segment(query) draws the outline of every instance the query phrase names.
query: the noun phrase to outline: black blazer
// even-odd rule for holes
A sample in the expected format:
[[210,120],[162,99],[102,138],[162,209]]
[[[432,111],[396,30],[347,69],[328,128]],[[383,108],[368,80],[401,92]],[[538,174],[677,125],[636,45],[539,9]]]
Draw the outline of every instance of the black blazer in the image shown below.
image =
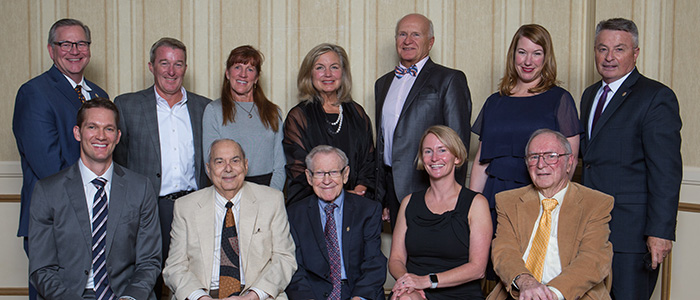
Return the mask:
[[[380,236],[382,224],[381,217],[382,208],[379,203],[344,191],[345,196],[343,207],[342,255],[351,296],[359,296],[368,299],[384,299],[383,285],[386,278],[387,258],[382,254]],[[296,244],[296,256],[298,268],[286,290],[289,299],[327,299],[332,289],[328,254],[319,209],[317,195],[312,195],[288,207],[289,222],[292,236]]]
[[[407,97],[394,132],[392,154],[392,169],[397,200],[401,201],[404,197],[414,192],[426,189],[429,185],[428,178],[424,171],[418,171],[414,162],[419,146],[420,139],[426,129],[433,125],[447,125],[456,131],[462,140],[468,153],[471,129],[470,123],[472,104],[466,77],[463,72],[436,64],[429,58],[418,75]],[[379,78],[375,84],[377,142],[376,153],[378,170],[376,190],[376,198],[381,202],[384,198],[385,193],[384,154],[384,135],[382,131],[382,111],[385,99],[395,75],[393,71]],[[460,185],[465,183],[467,168],[467,163],[456,170],[455,176]]]
[[681,144],[680,130],[682,126],[677,98],[671,89],[660,83],[642,76],[635,68],[613,96],[589,137],[588,123],[595,96],[601,85],[600,81],[584,90],[581,102],[581,120],[586,132],[582,135],[581,150],[583,161],[583,184],[611,195],[616,199],[610,224],[611,233],[610,238],[616,252],[645,253],[647,249],[645,236],[653,236],[674,241],[680,186],[682,177]]

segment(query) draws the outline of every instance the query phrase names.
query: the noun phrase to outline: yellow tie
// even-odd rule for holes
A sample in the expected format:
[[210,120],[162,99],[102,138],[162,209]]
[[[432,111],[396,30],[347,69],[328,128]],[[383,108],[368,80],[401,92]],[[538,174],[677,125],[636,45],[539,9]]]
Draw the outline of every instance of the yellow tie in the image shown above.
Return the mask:
[[556,207],[558,203],[556,199],[543,199],[542,201],[543,213],[536,231],[526,263],[526,268],[531,271],[531,272],[538,281],[542,281],[543,266],[551,232],[551,224],[552,220],[551,215],[552,210]]

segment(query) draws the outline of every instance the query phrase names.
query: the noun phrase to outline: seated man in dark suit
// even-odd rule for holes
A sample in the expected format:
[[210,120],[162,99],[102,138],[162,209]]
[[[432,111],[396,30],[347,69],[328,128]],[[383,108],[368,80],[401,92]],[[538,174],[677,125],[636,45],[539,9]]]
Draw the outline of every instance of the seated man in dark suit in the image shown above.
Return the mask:
[[41,180],[36,184],[31,203],[29,227],[29,273],[31,282],[36,288],[40,297],[44,299],[156,299],[152,289],[161,270],[161,248],[160,229],[156,207],[156,197],[148,179],[112,162],[112,154],[121,134],[117,128],[119,116],[116,106],[106,98],[96,98],[84,103],[78,112],[77,123],[73,130],[75,139],[80,142],[80,157],[77,163],[54,175]]
[[526,161],[533,184],[522,188],[502,192],[496,195],[496,206],[498,217],[496,237],[492,243],[492,258],[495,272],[502,279],[487,299],[539,299],[611,299],[608,293],[612,259],[612,245],[608,242],[610,214],[614,203],[612,197],[568,180],[574,160],[570,144],[562,134],[548,129],[540,129],[533,133],[526,147]]
[[288,212],[291,232],[297,246],[296,253],[298,268],[286,290],[290,299],[384,299],[383,285],[386,277],[386,259],[380,249],[381,217],[382,209],[380,203],[343,191],[343,185],[348,179],[349,170],[348,159],[343,151],[332,146],[322,145],[313,148],[306,158],[306,177],[315,194],[290,206]]

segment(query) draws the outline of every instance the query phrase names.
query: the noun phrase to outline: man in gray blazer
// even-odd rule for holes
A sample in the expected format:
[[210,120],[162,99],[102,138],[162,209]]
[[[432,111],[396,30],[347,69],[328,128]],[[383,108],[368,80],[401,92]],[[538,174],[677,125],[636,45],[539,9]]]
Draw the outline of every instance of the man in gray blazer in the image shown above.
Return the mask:
[[78,112],[77,123],[73,130],[75,139],[80,142],[80,158],[78,162],[56,174],[39,181],[34,190],[30,212],[29,231],[29,272],[31,282],[37,289],[41,299],[155,299],[152,289],[161,269],[161,246],[158,216],[153,188],[146,178],[112,162],[112,153],[120,138],[120,133],[117,127],[119,116],[116,106],[106,98],[96,98],[83,104]]
[[[170,241],[170,232],[173,215],[174,200],[209,184],[203,165],[202,156],[202,118],[204,110],[210,99],[187,91],[182,85],[186,69],[186,47],[181,41],[171,38],[162,38],[151,46],[149,68],[154,75],[154,85],[142,91],[120,95],[114,100],[122,116],[118,126],[122,133],[122,138],[115,151],[114,158],[116,162],[149,178],[157,193],[163,244],[163,262],[167,257]],[[156,290],[157,295],[160,295],[163,280],[159,280]]]
[[[377,164],[378,168],[376,191],[377,199],[383,202],[386,208],[383,218],[387,219],[390,212],[392,224],[395,222],[400,202],[405,196],[428,187],[428,181],[425,172],[416,170],[414,162],[422,133],[432,125],[445,125],[455,130],[469,151],[471,104],[470,92],[463,72],[435,64],[428,56],[434,42],[434,34],[432,22],[421,14],[410,14],[405,16],[397,23],[395,41],[400,64],[395,70],[384,75],[375,82],[375,89],[377,140]],[[466,164],[455,172],[456,180],[464,185],[466,177]]]

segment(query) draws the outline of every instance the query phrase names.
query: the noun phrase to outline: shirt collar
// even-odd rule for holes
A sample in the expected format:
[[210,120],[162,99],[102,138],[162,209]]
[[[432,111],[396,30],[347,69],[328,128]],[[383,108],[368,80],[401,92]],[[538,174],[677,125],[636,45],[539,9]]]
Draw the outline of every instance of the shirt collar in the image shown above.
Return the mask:
[[609,84],[607,84],[603,81],[602,80],[601,90],[603,89],[605,85],[608,85],[613,95],[619,89],[622,84],[636,68],[636,66],[634,69],[619,79]]
[[[187,101],[187,94],[186,89],[182,86],[181,85],[181,90],[182,96],[181,100],[172,107],[178,106],[185,105]],[[155,84],[153,88],[156,97],[157,103],[164,104],[168,105],[167,100],[160,96],[156,89]]]
[[[417,69],[416,78],[418,74],[419,74],[423,67],[426,63],[429,58],[429,56],[427,56],[421,60],[417,63],[415,65]],[[400,66],[407,69],[411,67],[412,66],[404,66],[403,64],[399,63]]]
[[[341,193],[332,203],[336,204],[340,212],[341,211],[342,211],[344,200],[345,191],[343,190]],[[329,202],[327,202],[319,198],[318,201],[319,206],[322,210],[326,209],[324,208],[329,205]]]
[[77,85],[81,85],[81,89],[83,89],[89,92],[93,91],[92,90],[86,82],[83,75],[83,78],[82,76],[80,82],[76,83],[69,77],[62,73],[63,76],[68,80],[74,90]]
[[80,175],[81,173],[81,178],[84,186],[91,183],[91,181],[98,177],[101,177],[107,180],[107,184],[111,182],[113,175],[114,162],[113,161],[103,175],[97,175],[84,164],[81,159],[78,160]]
[[[552,198],[556,200],[557,200],[558,206],[560,207],[563,201],[569,186],[569,183],[567,183],[567,185],[561,190],[555,194]],[[538,192],[540,202],[544,199],[548,199],[540,192]]]
[[231,199],[227,199],[223,196],[215,189],[215,202],[216,206],[220,208],[225,210],[225,206],[227,202],[231,201],[232,202],[234,207],[238,208],[240,203],[241,197],[241,190],[238,191],[235,196]]

